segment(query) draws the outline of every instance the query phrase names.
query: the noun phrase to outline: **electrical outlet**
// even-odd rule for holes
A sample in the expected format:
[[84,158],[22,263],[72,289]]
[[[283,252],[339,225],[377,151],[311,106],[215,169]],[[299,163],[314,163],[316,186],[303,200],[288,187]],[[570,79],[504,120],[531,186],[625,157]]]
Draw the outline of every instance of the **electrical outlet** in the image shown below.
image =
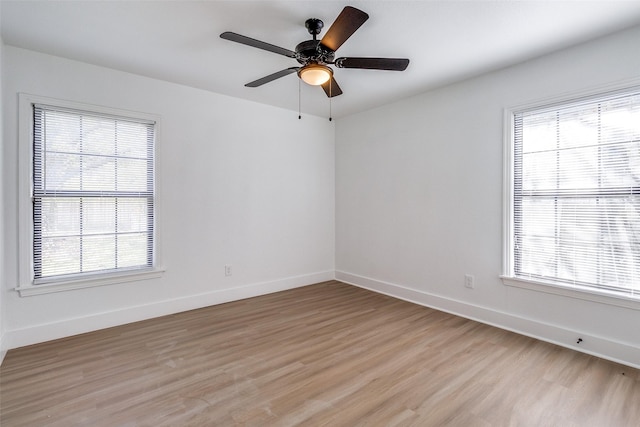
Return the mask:
[[225,276],[232,276],[232,266],[230,265],[225,265],[224,269],[225,273]]
[[473,289],[475,285],[474,282],[474,276],[469,274],[465,274],[465,277],[464,286],[467,288]]

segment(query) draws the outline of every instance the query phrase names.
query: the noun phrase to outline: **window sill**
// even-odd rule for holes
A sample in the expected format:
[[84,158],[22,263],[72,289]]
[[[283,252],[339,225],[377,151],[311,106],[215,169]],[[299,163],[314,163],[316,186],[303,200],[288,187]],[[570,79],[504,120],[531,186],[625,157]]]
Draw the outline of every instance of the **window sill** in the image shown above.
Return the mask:
[[162,268],[158,268],[151,270],[146,270],[134,272],[118,273],[97,276],[92,278],[87,278],[71,281],[57,282],[35,285],[28,285],[15,288],[21,297],[23,297],[74,290],[107,285],[158,278],[162,276],[165,270]]
[[578,286],[565,286],[553,283],[536,280],[526,279],[507,276],[500,276],[504,285],[514,287],[563,296],[627,308],[636,310],[640,310],[640,295],[632,296],[625,294],[612,291],[602,290],[595,290]]

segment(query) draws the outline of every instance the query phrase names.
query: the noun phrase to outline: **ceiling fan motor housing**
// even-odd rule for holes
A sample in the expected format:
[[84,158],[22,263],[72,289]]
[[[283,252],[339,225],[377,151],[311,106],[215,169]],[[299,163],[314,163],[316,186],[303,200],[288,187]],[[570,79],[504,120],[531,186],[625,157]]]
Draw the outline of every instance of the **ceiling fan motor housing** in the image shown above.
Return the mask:
[[298,44],[295,49],[297,61],[301,64],[305,65],[309,63],[318,63],[323,64],[332,63],[334,59],[334,52],[319,48],[320,44],[320,40],[307,40]]

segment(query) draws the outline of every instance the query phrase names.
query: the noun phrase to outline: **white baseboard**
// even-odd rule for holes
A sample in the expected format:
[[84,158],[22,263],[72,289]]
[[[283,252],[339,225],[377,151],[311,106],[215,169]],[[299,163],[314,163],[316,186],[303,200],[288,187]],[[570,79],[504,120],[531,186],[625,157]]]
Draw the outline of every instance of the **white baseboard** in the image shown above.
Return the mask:
[[142,305],[133,307],[50,323],[33,326],[27,328],[5,331],[3,350],[7,350],[111,327],[176,313],[234,301],[286,290],[334,279],[334,270],[314,273],[220,290]]
[[[335,271],[335,279],[350,284],[393,297],[449,313],[500,328],[595,356],[640,369],[640,348],[620,342],[597,336],[593,336],[576,331],[488,308],[436,295],[394,284],[341,271]],[[582,336],[583,342],[577,345],[575,337]]]
[[[507,330],[640,369],[640,348],[598,336],[592,336],[576,331],[484,307],[471,304],[382,281],[340,271],[326,271],[220,290],[108,312],[20,329],[6,331],[0,338],[0,365],[8,350],[47,341],[157,317],[291,289],[334,279],[376,292],[449,313]],[[579,335],[583,338],[583,343],[577,345],[574,338]]]

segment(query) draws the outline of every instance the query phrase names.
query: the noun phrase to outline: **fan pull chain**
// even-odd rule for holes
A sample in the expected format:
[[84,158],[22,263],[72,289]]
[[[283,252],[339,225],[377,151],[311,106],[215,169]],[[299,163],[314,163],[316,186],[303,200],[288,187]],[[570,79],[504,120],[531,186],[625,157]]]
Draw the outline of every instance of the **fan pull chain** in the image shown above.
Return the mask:
[[298,79],[299,87],[299,94],[298,92],[299,98],[299,106],[298,104],[299,110],[299,114],[298,118],[300,121],[301,117],[301,83],[300,79]]
[[330,78],[329,83],[329,111],[329,121],[332,121],[332,80],[334,79]]

